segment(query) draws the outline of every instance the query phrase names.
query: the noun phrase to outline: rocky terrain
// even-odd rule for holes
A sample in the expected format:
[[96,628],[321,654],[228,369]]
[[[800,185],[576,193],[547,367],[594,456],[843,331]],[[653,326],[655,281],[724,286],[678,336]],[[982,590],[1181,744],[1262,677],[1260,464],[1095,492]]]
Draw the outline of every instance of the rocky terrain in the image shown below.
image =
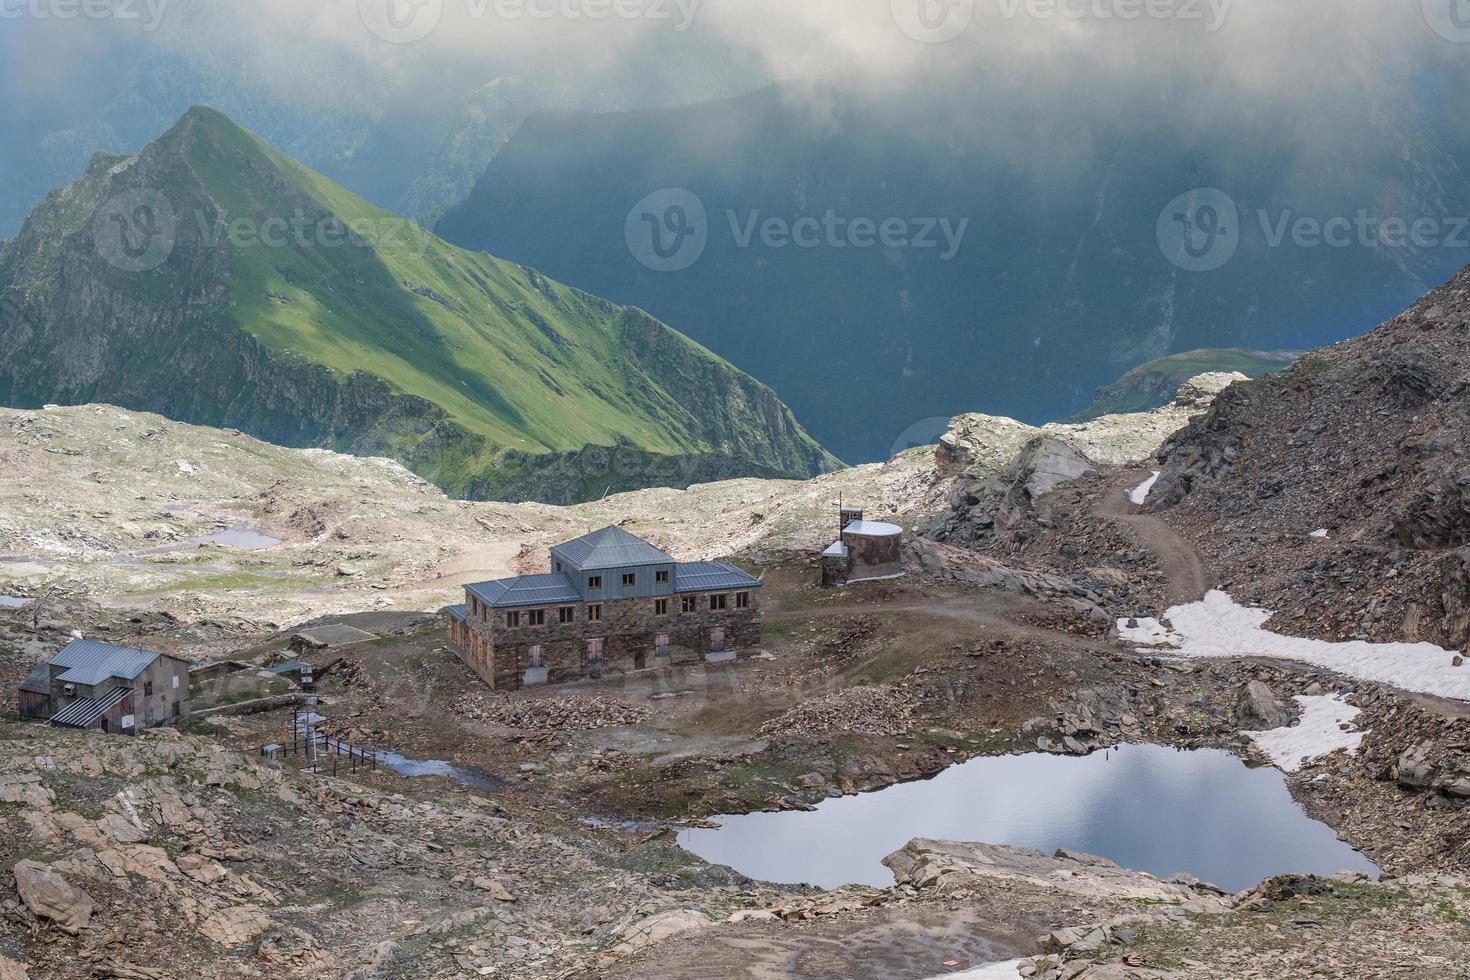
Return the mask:
[[1216,576],[1234,594],[1279,610],[1275,621],[1293,632],[1336,639],[1425,640],[1460,650],[1470,643],[1470,506],[1463,448],[1470,433],[1464,406],[1470,387],[1470,268],[1364,337],[1311,353],[1283,374],[1227,389],[1209,412],[1172,437],[1159,452],[1161,475],[1148,498],[1148,507],[1195,542]]
[[[755,480],[619,495],[575,507],[457,502],[393,462],[274,447],[245,436],[102,406],[0,412],[0,460],[13,477],[0,486],[0,594],[28,601],[0,611],[0,681],[9,687],[75,631],[253,667],[304,657],[316,667],[324,732],[378,754],[382,765],[258,755],[265,743],[289,744],[293,695],[219,706],[178,732],[111,740],[0,720],[0,861],[14,888],[0,893],[0,978],[182,976],[442,977],[973,977],[1040,980],[1448,975],[1470,954],[1470,749],[1465,702],[1359,676],[1353,668],[1200,645],[1181,607],[1222,585],[1213,554],[1176,515],[1233,476],[1193,484],[1178,508],[1151,513],[1178,478],[1143,489],[1160,443],[1180,427],[1164,458],[1252,387],[1226,376],[1197,379],[1163,410],[1040,429],[982,416],[958,418],[940,446],[804,482]],[[1229,750],[1254,766],[1274,766],[1295,801],[1381,869],[1385,879],[1280,877],[1232,894],[1188,876],[1153,877],[1086,854],[916,839],[890,857],[891,888],[768,885],[693,857],[675,835],[721,814],[811,809],[830,799],[934,775],[969,758],[1009,753],[1084,755],[1128,743]],[[685,557],[734,556],[764,575],[762,650],[735,663],[637,671],[562,689],[490,693],[445,647],[439,609],[467,580],[541,569],[547,544],[615,522]],[[842,590],[814,589],[812,556],[831,539],[838,498],[911,528],[905,579]]]

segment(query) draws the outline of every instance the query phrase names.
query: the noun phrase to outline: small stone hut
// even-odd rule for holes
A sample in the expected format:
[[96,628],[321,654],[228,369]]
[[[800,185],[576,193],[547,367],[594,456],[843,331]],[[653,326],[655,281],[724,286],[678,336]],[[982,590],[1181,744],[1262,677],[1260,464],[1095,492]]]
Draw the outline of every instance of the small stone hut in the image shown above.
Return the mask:
[[897,578],[903,575],[902,555],[903,529],[891,523],[865,521],[863,511],[843,506],[840,512],[840,537],[821,554],[821,584],[826,588],[871,581]]

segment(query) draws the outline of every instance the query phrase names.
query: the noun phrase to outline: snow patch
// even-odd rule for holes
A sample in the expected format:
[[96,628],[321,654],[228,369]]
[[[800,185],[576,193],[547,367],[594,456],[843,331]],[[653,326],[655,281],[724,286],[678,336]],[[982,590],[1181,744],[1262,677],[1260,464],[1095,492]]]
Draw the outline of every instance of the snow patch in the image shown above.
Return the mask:
[[1355,754],[1366,733],[1354,730],[1344,731],[1342,725],[1352,725],[1360,714],[1360,709],[1344,702],[1341,697],[1323,696],[1299,696],[1294,699],[1302,708],[1301,718],[1296,726],[1261,732],[1244,733],[1285,772],[1299,771],[1305,762],[1328,754],[1338,749],[1346,749],[1349,754]]
[[932,980],[1019,980],[1020,976],[1019,969],[1024,960],[1016,959],[1008,961],[991,964],[966,971],[946,974]]
[[1313,538],[1322,539],[1327,539],[1329,536],[1329,532],[1326,528],[1313,531],[1310,536]]
[[197,468],[185,460],[175,460],[174,464],[180,475],[193,475],[198,472]]
[[1151,477],[1130,491],[1128,495],[1131,502],[1136,505],[1143,505],[1152,489],[1161,475],[1161,471],[1154,471]]
[[[1136,619],[1119,619],[1116,625],[1121,638],[1127,641],[1148,646],[1177,645],[1181,640],[1158,620],[1153,618],[1138,618]],[[1136,624],[1131,626],[1130,622]]]
[[1173,628],[1169,635],[1180,656],[1204,659],[1262,656],[1306,663],[1363,680],[1393,686],[1407,691],[1470,700],[1470,668],[1453,666],[1457,651],[1446,650],[1429,643],[1371,643],[1364,641],[1333,642],[1275,634],[1262,628],[1274,613],[1268,610],[1241,606],[1227,594],[1218,590],[1209,592],[1202,601],[1169,609],[1165,616]]

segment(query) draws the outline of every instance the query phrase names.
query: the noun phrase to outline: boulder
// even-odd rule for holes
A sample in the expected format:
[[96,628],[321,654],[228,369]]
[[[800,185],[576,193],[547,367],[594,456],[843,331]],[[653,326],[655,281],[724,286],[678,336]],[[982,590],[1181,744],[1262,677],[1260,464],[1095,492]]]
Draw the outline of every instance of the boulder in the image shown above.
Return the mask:
[[94,906],[90,897],[47,866],[30,860],[22,860],[15,865],[13,871],[18,892],[25,905],[39,918],[49,919],[65,932],[76,934],[89,925]]
[[271,928],[271,921],[264,910],[254,905],[242,905],[219,910],[208,917],[199,927],[200,933],[222,946],[230,947],[244,945]]
[[1401,754],[1395,765],[1395,779],[1400,786],[1413,789],[1427,789],[1433,786],[1437,768],[1432,760],[1435,750],[1434,742],[1423,741]]
[[29,966],[0,954],[0,980],[28,980],[29,974]]
[[1242,689],[1236,706],[1236,723],[1243,731],[1268,731],[1287,727],[1295,721],[1295,713],[1278,699],[1273,691],[1263,682],[1256,680],[1249,683]]

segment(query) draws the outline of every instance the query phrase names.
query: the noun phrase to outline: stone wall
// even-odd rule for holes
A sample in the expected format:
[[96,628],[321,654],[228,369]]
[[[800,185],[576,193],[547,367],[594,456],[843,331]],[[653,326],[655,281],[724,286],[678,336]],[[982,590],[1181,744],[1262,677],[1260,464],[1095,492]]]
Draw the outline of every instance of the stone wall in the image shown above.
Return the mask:
[[902,573],[902,535],[897,534],[877,536],[861,535],[845,532],[842,538],[849,550],[848,580],[857,580],[897,575]]
[[[751,607],[737,610],[735,592],[713,594],[726,596],[726,610],[709,609],[710,594],[690,594],[697,607],[689,613],[682,612],[683,595],[668,596],[668,615],[657,615],[653,597],[602,602],[602,621],[589,622],[587,605],[576,605],[572,623],[559,622],[559,607],[547,607],[545,626],[526,625],[527,611],[521,610],[521,626],[506,626],[505,610],[490,610],[482,615],[471,614],[464,629],[451,619],[451,642],[465,663],[495,689],[518,689],[532,663],[532,647],[540,647],[540,664],[547,669],[547,681],[555,683],[611,671],[629,671],[654,666],[659,652],[658,637],[668,636],[667,655],[672,662],[701,659],[713,650],[716,631],[724,631],[723,650],[750,650],[760,646],[759,592],[751,589]],[[602,640],[601,658],[590,655],[589,642]]]

